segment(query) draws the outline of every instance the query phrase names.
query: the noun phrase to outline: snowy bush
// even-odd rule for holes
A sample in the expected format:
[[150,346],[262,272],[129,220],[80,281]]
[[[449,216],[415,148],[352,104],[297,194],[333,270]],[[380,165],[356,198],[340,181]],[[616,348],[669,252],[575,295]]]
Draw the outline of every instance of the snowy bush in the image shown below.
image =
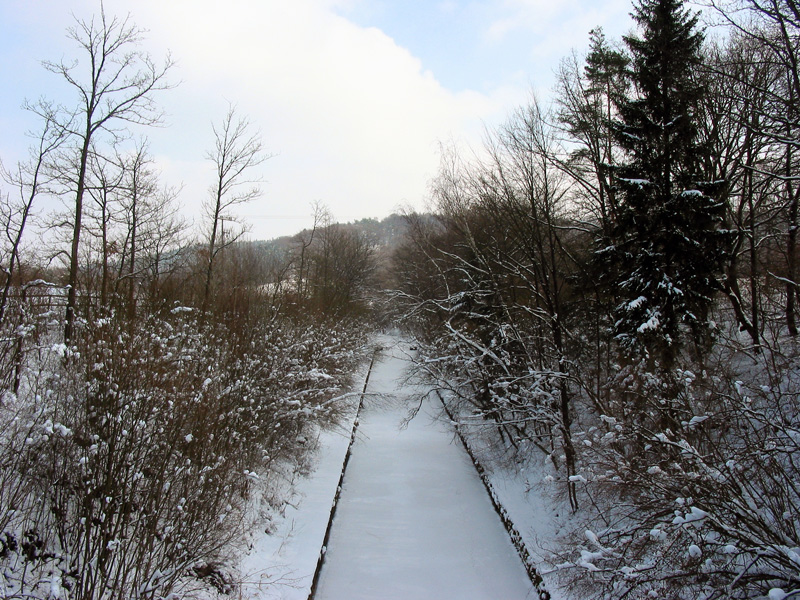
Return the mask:
[[189,313],[174,311],[166,317],[153,317],[132,323],[115,315],[84,324],[74,349],[55,344],[30,357],[21,394],[7,395],[2,405],[0,516],[4,596],[83,598],[162,597],[187,589],[198,577],[226,588],[220,566],[241,542],[247,524],[244,518],[255,482],[270,476],[270,466],[281,461],[298,462],[305,451],[301,434],[314,423],[335,419],[339,406],[335,400],[346,384],[361,338],[340,325],[327,329],[277,316],[250,329],[246,338],[221,327],[199,324]]
[[472,426],[490,426],[497,429],[500,444],[506,452],[514,453],[519,450],[524,454],[537,445],[545,454],[552,455],[554,451],[553,433],[560,421],[556,406],[559,378],[558,372],[531,370],[524,360],[512,355],[514,346],[519,346],[521,341],[514,339],[494,339],[484,346],[480,337],[466,327],[448,326],[440,337],[429,342],[419,339],[415,359],[415,375],[447,393],[445,398],[451,410]]
[[[658,375],[632,367],[620,371],[614,384],[616,401],[591,430],[591,446],[583,455],[590,490],[600,498],[600,509],[589,523],[594,533],[579,544],[578,556],[568,560],[585,581],[585,597],[734,598],[762,598],[775,589],[795,589],[800,579],[800,471],[798,467],[800,411],[797,359],[766,352],[754,367],[746,364],[733,351],[719,349],[716,363],[698,375],[685,368]],[[749,383],[738,380],[746,373]]]

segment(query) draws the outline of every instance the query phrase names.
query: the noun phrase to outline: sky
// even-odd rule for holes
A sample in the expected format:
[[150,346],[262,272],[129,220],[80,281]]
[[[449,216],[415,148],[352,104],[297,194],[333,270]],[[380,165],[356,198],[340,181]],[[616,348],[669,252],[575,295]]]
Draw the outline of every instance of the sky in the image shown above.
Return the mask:
[[[436,175],[442,143],[478,148],[486,129],[499,125],[534,93],[546,98],[552,88],[559,62],[573,51],[585,53],[590,29],[601,25],[609,38],[619,37],[632,28],[630,0],[225,0],[104,0],[105,13],[129,18],[147,32],[142,47],[158,62],[169,53],[176,63],[168,76],[177,86],[154,97],[166,112],[166,127],[135,132],[146,135],[165,184],[182,187],[178,198],[186,215],[202,224],[202,204],[213,178],[213,166],[206,156],[213,145],[212,123],[219,123],[231,104],[259,130],[265,150],[272,156],[253,175],[262,180],[263,196],[237,211],[250,224],[252,240],[294,234],[310,224],[314,202],[323,206],[340,222],[383,217],[403,209],[427,209],[430,179]],[[21,107],[25,99],[50,98],[74,104],[62,80],[42,69],[41,60],[70,60],[81,56],[65,31],[77,18],[89,19],[100,10],[100,0],[1,0],[0,5],[0,71],[5,82],[0,97],[0,157],[7,166],[24,157],[31,140],[25,134],[38,126]]]

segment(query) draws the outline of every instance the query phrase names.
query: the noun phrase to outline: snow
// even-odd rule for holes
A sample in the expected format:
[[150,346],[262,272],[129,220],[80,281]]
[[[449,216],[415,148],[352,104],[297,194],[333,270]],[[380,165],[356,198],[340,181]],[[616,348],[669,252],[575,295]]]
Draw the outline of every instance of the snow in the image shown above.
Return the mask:
[[701,521],[708,517],[708,513],[694,506],[690,508],[690,512],[686,514],[685,519],[686,523]]
[[642,306],[648,299],[644,296],[639,296],[639,297],[630,302],[627,306],[628,310],[635,310]]
[[176,314],[193,312],[194,310],[193,308],[184,306],[176,306],[170,311],[172,314]]
[[649,330],[657,330],[660,326],[660,321],[656,312],[651,313],[648,320],[640,325],[636,330],[640,333],[644,333]]
[[359,433],[346,473],[316,596],[318,600],[347,598],[418,599],[458,598],[462,600],[536,598],[536,593],[467,454],[453,436],[452,426],[436,419],[441,408],[427,400],[405,430],[402,426],[413,403],[413,387],[401,384],[406,365],[402,348],[386,349],[383,359],[377,362],[370,380],[369,392],[382,394],[367,401],[360,418]]
[[661,541],[667,540],[667,533],[661,529],[655,528],[650,531],[650,536],[654,539]]
[[[396,339],[387,337],[380,341],[387,347],[370,377],[367,400],[362,413],[315,598],[457,598],[469,600],[488,598],[538,598],[523,566],[498,517],[472,463],[454,435],[451,424],[438,419],[442,411],[437,399],[424,404],[419,414],[403,429],[411,408],[417,406],[411,395],[421,390],[403,383],[408,346],[396,346]],[[340,430],[320,432],[318,462],[313,473],[294,482],[295,494],[280,515],[272,515],[270,533],[260,531],[253,541],[251,552],[241,560],[242,597],[257,600],[304,600],[308,598],[355,416],[353,410]],[[533,539],[550,538],[554,524],[549,504],[531,492],[531,484],[523,474],[499,470],[489,473],[495,492],[522,532],[529,550],[539,550]],[[364,382],[366,368],[355,381]]]
[[539,461],[533,460],[526,466],[511,466],[499,461],[490,447],[480,448],[480,439],[477,430],[469,438],[470,445],[484,468],[496,497],[521,535],[523,542],[539,572],[544,576],[546,588],[553,600],[566,598],[555,585],[556,581],[549,576],[554,541],[563,533],[564,517],[570,512],[564,498],[555,501],[553,494],[560,484],[556,473],[544,457]]
[[343,430],[320,431],[318,442],[318,462],[313,472],[295,482],[296,499],[287,504],[282,515],[277,517],[275,530],[271,535],[263,533],[254,541],[252,551],[241,561],[239,569],[243,578],[242,597],[263,600],[304,600],[308,598],[312,582],[346,452],[355,413],[352,409],[347,419]]

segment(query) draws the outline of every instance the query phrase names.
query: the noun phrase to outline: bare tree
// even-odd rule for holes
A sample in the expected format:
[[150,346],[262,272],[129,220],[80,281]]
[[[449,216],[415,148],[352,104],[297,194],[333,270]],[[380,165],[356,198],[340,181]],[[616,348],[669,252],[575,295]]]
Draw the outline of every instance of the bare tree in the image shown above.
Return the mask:
[[[576,352],[572,329],[577,319],[571,277],[576,270],[571,248],[579,237],[572,215],[570,180],[562,169],[565,152],[556,139],[557,132],[535,99],[489,137],[486,149],[487,160],[477,165],[464,164],[456,155],[446,155],[432,191],[441,215],[439,226],[409,219],[409,243],[397,257],[414,265],[412,274],[402,276],[398,296],[407,309],[402,319],[416,328],[421,321],[419,368],[423,375],[450,392],[445,400],[482,417],[494,427],[502,443],[523,456],[532,446],[541,449],[559,468],[562,460],[569,499],[573,508],[579,506],[575,484],[577,457],[572,437],[573,405],[581,390],[575,365]],[[398,265],[398,272],[406,272],[406,265]]]
[[120,263],[120,282],[124,282],[126,303],[129,319],[136,315],[136,301],[137,283],[142,261],[139,255],[147,223],[152,217],[160,200],[157,196],[158,188],[158,179],[152,164],[152,158],[148,152],[146,142],[141,141],[133,152],[126,156],[123,161],[124,172],[122,206],[124,210],[125,234],[122,259]]
[[759,63],[776,71],[777,75],[765,88],[762,81],[748,79],[740,82],[753,93],[764,94],[765,101],[759,113],[757,123],[748,123],[754,134],[765,137],[773,146],[778,160],[762,168],[748,167],[760,175],[769,177],[780,183],[783,189],[778,192],[784,203],[786,272],[784,277],[776,277],[786,288],[785,318],[788,331],[793,336],[798,336],[798,327],[795,316],[798,290],[798,230],[800,226],[800,187],[797,174],[799,160],[797,149],[800,144],[800,4],[795,0],[707,0],[706,4],[710,5],[726,25],[743,37],[750,40],[760,49]]
[[208,226],[207,259],[205,269],[205,281],[202,299],[202,312],[207,312],[211,290],[215,259],[220,252],[240,238],[245,231],[243,226],[234,231],[223,232],[224,222],[237,222],[236,217],[231,212],[236,206],[252,201],[261,195],[258,178],[249,178],[252,170],[269,158],[263,151],[260,133],[252,131],[252,125],[248,118],[238,116],[235,107],[231,105],[219,126],[212,125],[215,140],[214,149],[206,155],[215,164],[215,181],[210,188],[210,196],[204,204],[205,215],[209,219]]
[[126,136],[129,125],[158,125],[162,119],[162,113],[154,102],[153,94],[171,87],[165,77],[173,63],[169,56],[159,65],[139,48],[144,32],[125,18],[108,17],[101,5],[100,17],[87,20],[76,19],[76,24],[68,29],[68,37],[79,47],[81,59],[42,62],[45,69],[61,78],[76,92],[77,102],[73,108],[62,107],[53,115],[50,105],[41,101],[27,104],[29,110],[45,119],[51,118],[54,124],[71,143],[55,165],[74,200],[74,207],[68,275],[68,290],[64,334],[65,341],[71,341],[74,326],[79,266],[79,253],[90,153],[93,143],[105,135],[116,141]]
[[91,201],[86,208],[84,227],[88,236],[89,258],[91,262],[99,261],[99,305],[102,309],[108,306],[112,272],[111,262],[117,251],[114,235],[114,224],[113,215],[119,208],[117,201],[124,171],[117,160],[105,158],[96,152],[90,152],[90,161],[89,168],[93,183],[87,187],[87,193]]
[[[722,287],[730,302],[740,328],[749,334],[754,351],[760,351],[762,320],[760,305],[763,287],[759,259],[767,239],[776,235],[779,195],[767,172],[774,163],[775,144],[762,130],[761,126],[777,74],[776,70],[769,60],[764,60],[764,47],[740,33],[734,33],[724,46],[707,47],[703,76],[709,92],[698,107],[702,116],[699,120],[700,134],[705,143],[704,163],[711,180],[726,182],[719,199],[726,203],[726,218],[731,234]],[[748,285],[743,293],[739,281],[746,273]],[[743,262],[744,273],[739,273]]]
[[0,175],[5,182],[17,190],[18,200],[12,201],[8,195],[3,199],[2,214],[2,224],[8,246],[7,266],[3,268],[5,275],[0,302],[0,323],[3,322],[9,298],[10,289],[19,266],[21,243],[36,198],[47,184],[46,162],[64,141],[63,131],[55,126],[52,111],[42,104],[44,121],[41,132],[38,136],[36,147],[31,150],[31,158],[26,164],[18,164],[15,172],[7,171],[0,162]]
[[316,246],[312,247],[309,259],[309,269],[310,299],[315,307],[323,313],[340,314],[356,308],[358,301],[362,299],[368,283],[375,271],[374,254],[374,247],[364,236],[353,230],[338,224],[328,224],[319,231]]
[[307,297],[309,250],[314,242],[318,229],[329,224],[331,219],[328,211],[320,202],[316,202],[312,205],[313,211],[313,224],[310,230],[305,230],[297,235],[295,238],[299,245],[294,251],[296,255],[297,268],[296,281],[296,292],[299,300]]
[[[147,271],[145,278],[148,284],[147,299],[152,306],[156,306],[174,294],[179,287],[180,276],[189,279],[189,253],[185,251],[186,233],[189,226],[185,219],[179,215],[179,207],[176,201],[180,188],[165,186],[156,193],[155,201],[146,221],[144,235],[140,236],[142,240],[143,269]],[[173,289],[168,289],[171,285]]]

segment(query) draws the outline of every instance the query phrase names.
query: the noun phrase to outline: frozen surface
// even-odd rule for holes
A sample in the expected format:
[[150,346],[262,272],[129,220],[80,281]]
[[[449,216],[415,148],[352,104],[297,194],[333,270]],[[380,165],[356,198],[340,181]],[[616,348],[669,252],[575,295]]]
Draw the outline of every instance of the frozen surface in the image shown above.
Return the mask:
[[[349,441],[351,427],[355,411],[353,406],[353,412],[340,431],[321,431],[319,439],[319,458],[314,470],[309,476],[301,478],[296,482],[296,496],[285,508],[283,515],[275,519],[276,530],[270,535],[261,534],[257,536],[249,554],[241,559],[240,570],[243,578],[242,595],[243,599],[266,600],[306,600],[309,594],[321,546],[323,542],[332,504]],[[356,381],[363,381],[363,376]]]
[[348,467],[316,596],[317,600],[366,599],[457,599],[461,600],[537,598],[531,584],[473,466],[448,424],[435,420],[439,407],[426,400],[418,416],[405,428],[401,427],[414,403],[414,387],[402,384],[405,363],[402,347],[386,347],[371,376],[368,392],[382,394],[368,399],[362,412],[358,438]]
[[276,600],[304,600],[308,597],[321,545],[323,540],[332,503],[349,439],[340,432],[322,432],[320,438],[320,460],[315,471],[307,478],[298,482],[298,497],[293,505],[287,505],[283,518],[279,521],[277,531],[272,535],[261,536],[255,542],[250,554],[244,557],[240,569],[244,578],[243,597]]

